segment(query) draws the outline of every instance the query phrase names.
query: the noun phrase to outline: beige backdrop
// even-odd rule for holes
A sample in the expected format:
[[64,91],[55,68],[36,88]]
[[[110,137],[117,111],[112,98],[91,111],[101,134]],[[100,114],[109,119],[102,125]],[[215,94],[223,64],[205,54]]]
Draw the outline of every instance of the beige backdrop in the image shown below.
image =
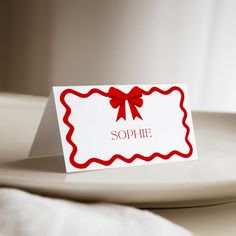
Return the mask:
[[236,1],[230,0],[221,1],[211,0],[118,0],[20,0],[1,0],[0,23],[1,29],[0,36],[0,74],[1,78],[0,85],[2,90],[43,95],[48,95],[51,85],[65,85],[100,84],[153,83],[184,82],[189,85],[192,109],[231,111],[236,111],[236,95],[235,91],[236,83],[236,13]]
[[49,78],[49,68],[50,64],[49,59],[50,36],[49,34],[51,18],[50,12],[50,1],[26,0],[2,0],[0,5],[1,39],[0,44],[1,54],[1,86],[2,90],[23,93],[28,93],[40,95],[47,95],[49,90],[50,83]]

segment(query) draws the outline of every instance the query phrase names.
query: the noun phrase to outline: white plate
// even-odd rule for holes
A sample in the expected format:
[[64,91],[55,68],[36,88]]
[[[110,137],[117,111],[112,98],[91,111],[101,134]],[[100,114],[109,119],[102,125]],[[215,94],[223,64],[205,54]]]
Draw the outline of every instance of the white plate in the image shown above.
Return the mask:
[[45,98],[4,94],[0,94],[0,185],[21,188],[30,191],[52,196],[69,198],[84,201],[106,201],[133,205],[141,207],[175,207],[208,205],[236,200],[236,114],[206,113],[197,112],[193,113],[194,125],[198,149],[199,161],[160,164],[151,166],[135,167],[67,174],[64,173],[64,164],[61,158],[57,157],[33,159],[27,159],[27,155],[37,128],[46,100]]

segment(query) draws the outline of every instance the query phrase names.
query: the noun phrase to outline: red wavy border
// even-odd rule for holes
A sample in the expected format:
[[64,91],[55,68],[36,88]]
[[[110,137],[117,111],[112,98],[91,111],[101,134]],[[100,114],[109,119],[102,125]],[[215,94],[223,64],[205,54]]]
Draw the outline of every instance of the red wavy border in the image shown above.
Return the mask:
[[107,166],[111,165],[117,158],[127,163],[132,163],[136,159],[141,159],[148,162],[152,160],[156,157],[159,157],[166,160],[172,156],[177,155],[184,158],[188,158],[192,155],[193,149],[192,145],[188,139],[190,131],[189,127],[186,123],[187,116],[187,112],[183,105],[184,101],[184,93],[182,89],[177,86],[174,86],[169,89],[165,91],[157,87],[153,87],[148,91],[141,89],[143,95],[149,95],[154,92],[158,92],[164,95],[167,95],[176,90],[181,93],[181,97],[179,105],[184,114],[182,121],[182,123],[186,130],[185,140],[189,148],[189,152],[185,154],[178,151],[174,150],[165,155],[160,153],[156,152],[149,156],[143,156],[140,154],[134,154],[131,158],[127,158],[119,154],[115,154],[108,160],[104,160],[94,157],[90,158],[84,163],[78,163],[74,160],[78,149],[75,143],[71,139],[74,131],[74,127],[69,121],[69,117],[71,113],[71,109],[67,103],[65,102],[65,98],[67,94],[72,94],[81,98],[86,98],[96,93],[102,95],[100,96],[109,97],[108,93],[98,89],[94,88],[88,92],[84,94],[79,92],[72,89],[66,89],[61,93],[60,98],[61,103],[65,107],[66,111],[63,118],[63,122],[68,126],[69,130],[66,136],[67,142],[71,145],[72,149],[70,156],[70,162],[73,167],[80,169],[84,169],[88,167],[91,163],[95,162],[102,165]]

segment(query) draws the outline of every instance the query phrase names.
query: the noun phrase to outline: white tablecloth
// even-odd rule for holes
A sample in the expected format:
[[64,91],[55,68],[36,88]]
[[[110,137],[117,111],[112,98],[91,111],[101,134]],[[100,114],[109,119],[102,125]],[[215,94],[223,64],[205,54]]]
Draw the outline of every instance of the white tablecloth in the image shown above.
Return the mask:
[[129,207],[110,204],[84,204],[65,200],[53,199],[31,194],[15,189],[8,189],[0,188],[0,234],[5,235],[29,236],[32,235],[37,236],[45,235],[52,236],[73,235],[100,236],[121,235],[128,236],[133,235],[140,236],[144,235],[148,236],[157,235],[164,236],[168,235],[179,236],[190,236],[191,233],[179,226],[161,217],[150,212]]

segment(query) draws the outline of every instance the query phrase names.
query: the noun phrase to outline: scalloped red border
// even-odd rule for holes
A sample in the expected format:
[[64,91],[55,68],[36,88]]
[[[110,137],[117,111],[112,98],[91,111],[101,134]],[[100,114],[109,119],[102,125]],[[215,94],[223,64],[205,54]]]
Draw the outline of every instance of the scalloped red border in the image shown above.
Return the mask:
[[192,155],[193,151],[193,147],[188,138],[190,132],[190,128],[186,123],[187,116],[187,112],[183,105],[184,101],[184,92],[179,86],[173,86],[167,90],[162,90],[157,87],[152,87],[148,92],[140,88],[142,91],[143,95],[149,95],[154,92],[158,92],[164,95],[167,95],[176,90],[181,93],[181,97],[179,105],[184,114],[182,121],[182,123],[186,130],[185,140],[189,148],[189,152],[185,154],[178,151],[174,150],[165,155],[160,153],[156,152],[149,156],[144,156],[140,154],[134,154],[131,158],[127,158],[119,154],[114,154],[111,158],[107,160],[103,160],[95,157],[90,158],[84,163],[79,163],[75,161],[75,156],[78,149],[75,143],[71,139],[74,131],[74,127],[69,121],[69,117],[71,113],[71,109],[65,100],[66,95],[72,94],[81,98],[87,98],[93,94],[97,93],[105,97],[109,97],[108,93],[96,88],[91,89],[90,91],[84,94],[79,92],[72,89],[66,89],[61,93],[60,98],[61,103],[65,107],[66,111],[63,118],[63,121],[67,127],[68,126],[69,130],[66,136],[66,141],[70,144],[72,148],[72,152],[70,153],[70,157],[69,159],[72,166],[79,169],[84,169],[88,167],[91,163],[95,162],[102,165],[107,166],[111,165],[117,158],[127,163],[132,163],[136,159],[141,159],[148,162],[152,160],[156,157],[159,157],[166,160],[172,156],[177,155],[184,158],[188,158]]

